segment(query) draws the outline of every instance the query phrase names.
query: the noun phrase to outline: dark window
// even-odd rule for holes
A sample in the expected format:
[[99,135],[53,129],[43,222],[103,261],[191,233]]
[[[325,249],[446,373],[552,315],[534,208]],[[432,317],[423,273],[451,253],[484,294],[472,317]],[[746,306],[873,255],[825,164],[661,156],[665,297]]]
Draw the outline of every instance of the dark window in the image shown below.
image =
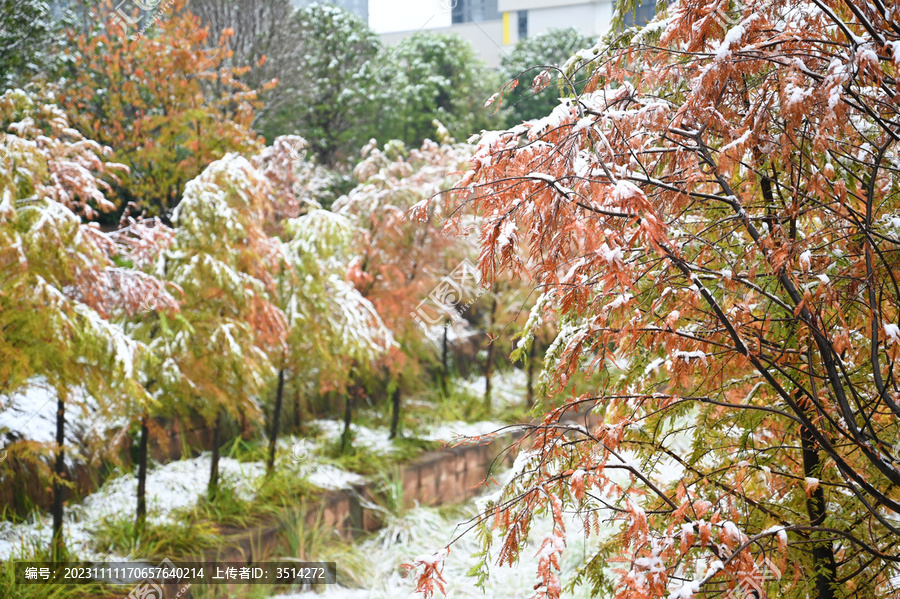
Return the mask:
[[452,11],[452,23],[455,24],[471,22],[480,22],[488,20],[495,20],[500,18],[497,0],[458,0]]
[[525,39],[528,34],[528,14],[527,10],[519,10],[518,13],[518,39]]
[[638,6],[635,12],[627,11],[624,16],[624,27],[627,28],[635,25],[642,26],[654,18],[656,11],[656,4],[655,0],[643,0]]
[[460,0],[454,5],[452,5],[452,23],[457,24],[465,22],[465,18],[466,0]]

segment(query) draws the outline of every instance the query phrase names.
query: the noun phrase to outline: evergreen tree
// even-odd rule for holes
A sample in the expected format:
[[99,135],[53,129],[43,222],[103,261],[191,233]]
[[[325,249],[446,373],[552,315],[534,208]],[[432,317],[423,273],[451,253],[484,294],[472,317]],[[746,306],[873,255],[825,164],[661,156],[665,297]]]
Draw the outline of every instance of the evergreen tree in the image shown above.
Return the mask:
[[[560,89],[556,86],[550,86],[541,91],[533,91],[531,83],[547,69],[561,68],[571,56],[583,48],[591,46],[593,39],[580,34],[576,29],[570,27],[562,29],[551,29],[540,35],[529,37],[518,41],[511,53],[502,55],[500,74],[504,83],[518,80],[515,86],[508,86],[504,92],[502,104],[508,111],[509,119],[514,123],[543,117],[557,105]],[[573,95],[583,88],[584,82],[576,80],[571,82],[576,86],[573,90],[565,79],[561,77],[562,92],[567,95]]]
[[[441,34],[419,32],[400,41],[395,47],[386,49],[380,59],[385,73],[389,74],[386,102],[390,109],[386,119],[389,138],[399,139],[414,147],[420,145],[425,139],[434,137],[434,120],[440,121],[456,139],[466,139],[481,130],[495,128],[503,124],[503,117],[486,108],[485,103],[498,86],[498,79],[477,56],[471,44],[456,34]],[[387,141],[383,133],[380,139]]]
[[310,142],[310,148],[321,163],[330,166],[356,152],[361,145],[380,130],[376,116],[379,112],[380,85],[375,60],[381,46],[380,38],[357,16],[331,4],[313,4],[298,10],[292,17],[291,50],[277,56],[279,85],[266,96],[268,105],[260,121],[260,129],[270,139],[283,134],[298,134]]

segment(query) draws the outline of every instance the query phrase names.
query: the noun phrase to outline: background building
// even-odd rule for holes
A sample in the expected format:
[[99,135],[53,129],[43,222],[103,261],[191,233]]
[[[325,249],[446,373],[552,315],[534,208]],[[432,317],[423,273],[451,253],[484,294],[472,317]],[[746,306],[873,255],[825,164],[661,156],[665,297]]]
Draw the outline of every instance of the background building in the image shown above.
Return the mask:
[[[302,7],[313,3],[327,1],[342,7],[366,20],[374,31],[380,34],[386,43],[393,44],[418,31],[457,33],[470,42],[489,67],[499,67],[501,57],[521,38],[542,34],[552,28],[573,27],[584,35],[600,37],[609,29],[615,0],[294,0],[295,6]],[[644,23],[655,14],[655,0],[646,0],[637,12],[637,22]],[[631,15],[627,15],[626,26],[631,24]]]
[[[614,0],[369,0],[369,24],[390,45],[419,30],[457,33],[467,39],[490,67],[498,66],[501,58],[520,38],[542,34],[552,28],[573,27],[584,35],[600,37],[608,30],[613,14]],[[646,0],[637,12],[637,22],[644,23],[655,14],[655,0]],[[625,25],[631,25],[632,17],[628,14]]]

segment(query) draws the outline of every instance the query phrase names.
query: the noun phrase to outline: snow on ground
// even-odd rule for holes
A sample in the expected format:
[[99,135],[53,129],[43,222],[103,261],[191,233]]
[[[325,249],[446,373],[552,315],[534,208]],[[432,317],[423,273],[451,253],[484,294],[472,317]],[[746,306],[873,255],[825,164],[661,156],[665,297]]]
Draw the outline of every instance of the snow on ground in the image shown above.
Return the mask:
[[[415,581],[413,575],[405,579],[401,564],[410,563],[419,556],[432,554],[469,527],[463,523],[477,513],[476,500],[471,500],[463,509],[463,516],[458,518],[445,517],[435,508],[421,507],[413,509],[399,517],[392,518],[376,536],[363,542],[358,548],[359,554],[366,557],[368,569],[364,578],[372,583],[365,589],[348,588],[339,584],[324,586],[324,591],[316,595],[317,599],[394,599],[403,597],[416,598],[414,591]],[[445,563],[444,576],[447,581],[447,598],[474,598],[519,599],[533,595],[537,569],[537,554],[541,540],[551,532],[551,523],[548,517],[536,517],[526,546],[521,553],[519,563],[514,567],[499,567],[491,562],[489,569],[490,574],[483,592],[465,573],[478,562],[471,555],[481,548],[471,530],[453,545]],[[563,585],[569,580],[572,574],[601,539],[597,537],[583,538],[583,524],[577,516],[570,515],[567,522],[568,546],[561,560]],[[591,597],[588,589],[580,587],[566,597],[581,598]],[[279,594],[276,599],[306,599],[309,594]],[[339,555],[336,559],[339,581],[341,577],[341,560]],[[601,529],[601,535],[608,536],[612,528]],[[494,542],[494,548],[499,547],[499,535]]]
[[310,467],[310,472],[307,479],[316,486],[324,489],[331,490],[345,489],[366,482],[365,477],[355,473],[346,471],[329,464],[322,464]]
[[[64,529],[68,545],[75,555],[83,559],[99,561],[110,557],[97,553],[91,546],[92,530],[105,518],[129,517],[135,513],[137,478],[131,473],[109,480],[103,487],[66,511]],[[210,469],[210,453],[204,453],[197,457],[152,467],[147,476],[147,498],[148,520],[152,525],[171,521],[171,513],[178,509],[190,509],[205,492]],[[279,467],[286,465],[300,476],[306,476],[312,484],[324,489],[343,489],[364,482],[364,477],[321,462],[309,451],[314,445],[306,440],[287,438],[280,445]],[[8,559],[32,544],[48,547],[51,535],[51,520],[48,514],[37,514],[30,522],[15,524],[0,520],[0,560]],[[240,462],[231,458],[221,457],[219,467],[221,479],[230,481],[241,499],[252,499],[259,479],[265,474],[264,462]]]
[[[79,557],[92,560],[106,559],[106,555],[96,553],[91,546],[92,531],[103,519],[126,517],[135,513],[137,477],[129,474],[109,480],[101,489],[85,498],[83,502],[69,507],[65,513],[64,530],[68,547]],[[206,452],[199,457],[158,466],[149,471],[147,477],[147,499],[148,523],[157,524],[169,521],[172,510],[192,507],[206,490],[206,485],[199,482],[208,480],[210,468],[210,455]],[[45,547],[49,545],[51,534],[51,520],[48,514],[39,514],[30,522],[16,524],[0,521],[0,559],[7,559],[32,543]],[[248,499],[252,496],[255,480],[265,472],[262,462],[244,463],[223,456],[220,460],[220,478],[232,481],[239,495]]]
[[[527,373],[519,368],[495,372],[492,378],[492,402],[494,406],[501,407],[524,403],[527,392]],[[475,397],[483,397],[485,389],[485,379],[483,375],[470,377],[466,379],[457,381],[457,386],[463,391]]]
[[[453,445],[463,441],[467,438],[483,436],[497,431],[506,426],[504,422],[494,421],[480,421],[472,423],[461,421],[451,422],[425,426],[422,432],[401,434],[428,441],[441,441]],[[388,454],[394,452],[395,448],[389,437],[389,429],[385,427],[370,428],[363,425],[351,424],[351,429],[353,436],[352,445],[374,453]],[[316,420],[312,423],[319,431],[319,437],[331,440],[340,439],[343,429],[343,422],[331,420]]]
[[[351,423],[352,445],[374,453],[391,453],[396,449],[389,437],[389,430],[385,428],[374,429],[361,425]],[[320,431],[320,436],[332,441],[340,439],[343,432],[343,421],[318,419],[310,423]]]
[[[137,477],[133,474],[126,474],[110,480],[100,489],[66,511],[64,526],[68,546],[75,556],[87,560],[100,560],[125,557],[98,554],[91,546],[92,530],[105,518],[129,517],[135,512]],[[210,454],[205,452],[198,457],[152,466],[147,478],[147,506],[149,523],[156,524],[170,521],[173,510],[191,508],[205,492],[210,468]],[[285,465],[314,485],[327,490],[345,489],[365,482],[365,478],[324,462],[316,451],[323,441],[339,439],[344,423],[334,420],[317,420],[313,423],[320,433],[313,439],[286,436],[279,440],[279,466]],[[0,433],[14,433],[16,437],[51,443],[55,440],[56,393],[45,381],[35,380],[12,396],[1,397],[3,409],[0,413]],[[28,554],[31,545],[48,546],[51,534],[51,521],[48,514],[33,514],[31,521],[18,524],[0,520],[0,561],[19,554]],[[422,439],[456,444],[468,437],[479,437],[496,431],[505,425],[501,422],[484,421],[472,423],[458,421],[432,425],[416,436]],[[87,412],[70,411],[67,415],[67,439],[76,445],[86,434],[102,432],[115,425],[104,416],[93,398],[83,398],[75,403],[73,390],[72,405],[80,404],[89,406]],[[250,499],[265,468],[263,462],[241,462],[223,456],[220,460],[220,475],[223,480],[231,480],[242,499]],[[387,428],[372,428],[352,423],[355,445],[373,453],[391,454],[395,449]],[[498,405],[522,401],[525,383],[524,373],[515,370],[496,374],[494,397]],[[473,394],[483,389],[484,377],[459,382]],[[445,532],[447,523],[442,522],[433,532]],[[435,516],[426,511],[418,514],[426,520]]]

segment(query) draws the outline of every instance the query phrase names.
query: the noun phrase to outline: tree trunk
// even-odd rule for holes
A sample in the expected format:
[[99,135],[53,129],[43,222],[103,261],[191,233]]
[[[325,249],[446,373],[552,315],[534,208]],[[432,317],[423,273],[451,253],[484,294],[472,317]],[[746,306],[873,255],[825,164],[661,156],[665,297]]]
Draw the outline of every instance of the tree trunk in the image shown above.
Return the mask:
[[139,530],[143,529],[146,519],[146,482],[148,455],[149,431],[146,420],[147,416],[145,414],[141,419],[141,426],[139,444],[137,502],[136,525]]
[[445,320],[442,341],[442,390],[445,394],[447,390],[447,382],[449,377],[448,354],[448,331],[450,319]]
[[352,417],[353,404],[355,403],[355,390],[354,390],[345,394],[345,403],[344,426],[341,443],[341,454],[345,453],[345,452],[349,446],[350,438],[350,428]]
[[210,474],[207,491],[209,501],[214,501],[218,490],[219,466],[221,435],[221,429],[222,413],[218,412],[213,431],[212,452],[210,468]]
[[[834,586],[837,576],[835,558],[832,545],[827,541],[821,541],[812,547],[818,599],[835,599]],[[804,477],[818,478],[821,474],[820,460],[812,435],[806,428],[802,427],[800,433],[803,458]],[[824,525],[826,517],[824,490],[820,484],[810,495],[806,501],[807,510],[811,526],[815,527]]]
[[269,452],[267,464],[267,475],[271,473],[274,467],[275,456],[276,452],[276,443],[279,430],[281,413],[283,401],[284,379],[284,367],[279,370],[275,405],[274,409],[272,427],[269,443]]
[[394,390],[392,396],[392,415],[390,433],[389,438],[392,439],[396,438],[398,430],[399,424],[401,401],[401,393],[399,383]]
[[63,500],[64,486],[60,483],[64,473],[64,458],[65,452],[64,448],[65,418],[65,397],[58,392],[56,427],[57,452],[54,473],[52,515],[53,521],[52,530],[51,555],[54,561],[62,561],[64,548],[63,535]]
[[299,430],[301,421],[300,391],[300,387],[295,378],[294,410],[294,429],[295,431]]
[[533,338],[529,351],[529,355],[527,369],[527,394],[526,401],[529,408],[534,405],[534,366],[536,351],[537,339]]
[[489,341],[484,372],[485,374],[485,391],[484,402],[486,408],[489,414],[491,410],[492,380],[494,353],[494,340],[490,338],[490,331],[493,329],[495,316],[497,308],[497,297],[495,292],[492,303],[488,325],[488,335]]
[[245,411],[241,411],[240,414],[241,432],[241,436],[243,440],[249,440],[250,438],[249,424],[246,413]]

